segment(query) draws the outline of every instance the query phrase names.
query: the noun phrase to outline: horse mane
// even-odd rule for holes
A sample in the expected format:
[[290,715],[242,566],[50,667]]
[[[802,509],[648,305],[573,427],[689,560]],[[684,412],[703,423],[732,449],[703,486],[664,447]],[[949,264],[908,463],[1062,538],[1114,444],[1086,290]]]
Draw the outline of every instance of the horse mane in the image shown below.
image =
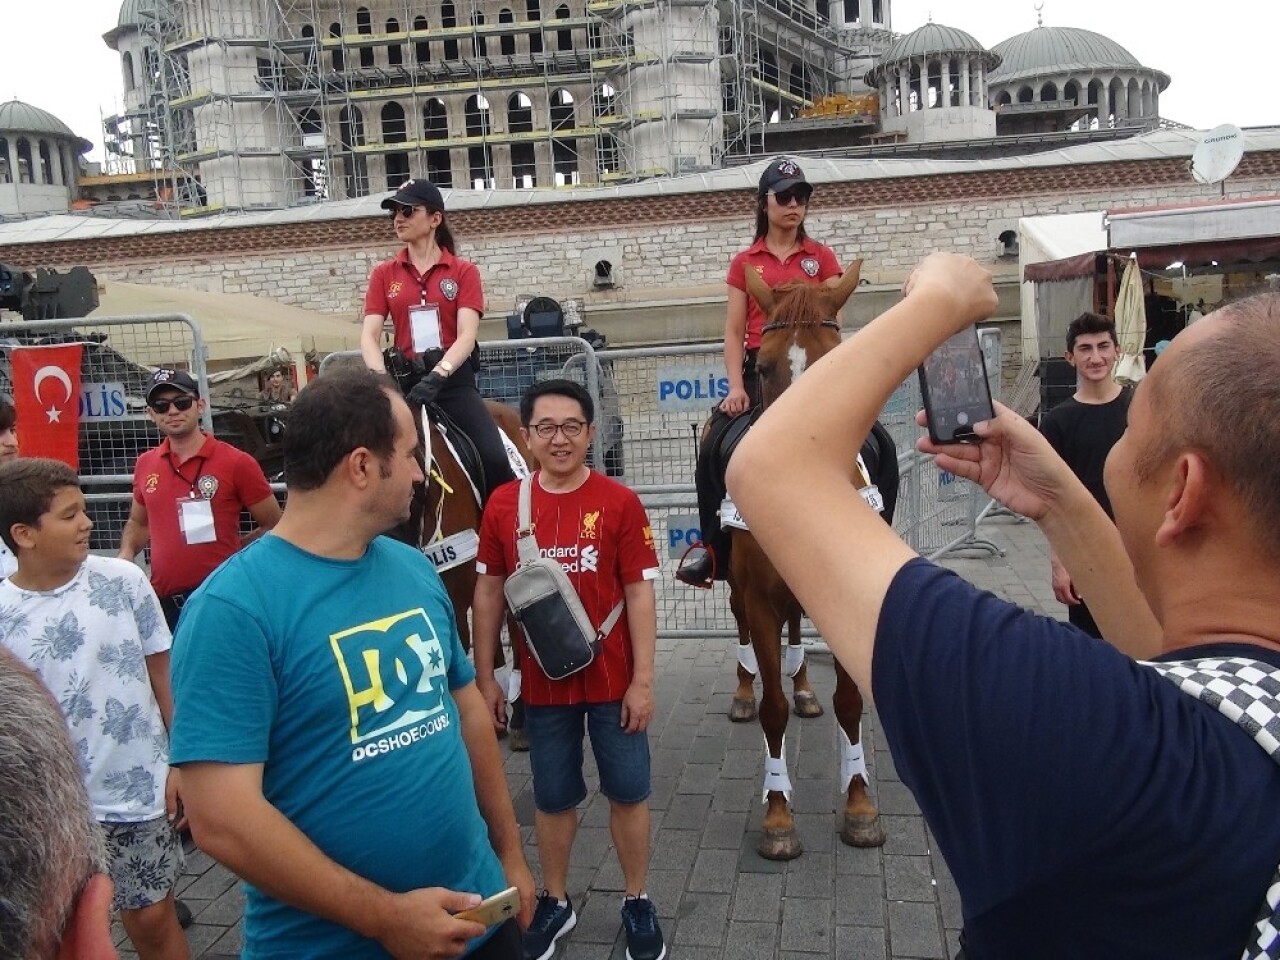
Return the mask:
[[774,309],[768,321],[782,323],[792,326],[806,326],[815,325],[831,319],[830,308],[825,296],[826,290],[822,285],[802,280],[792,280],[774,287]]

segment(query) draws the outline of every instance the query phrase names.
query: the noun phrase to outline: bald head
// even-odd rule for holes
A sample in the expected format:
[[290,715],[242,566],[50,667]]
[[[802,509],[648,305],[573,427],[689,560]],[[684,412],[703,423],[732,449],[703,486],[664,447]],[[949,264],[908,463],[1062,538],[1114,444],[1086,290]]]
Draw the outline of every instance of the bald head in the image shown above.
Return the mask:
[[1150,379],[1151,400],[1162,419],[1162,433],[1139,461],[1139,470],[1153,470],[1181,449],[1200,449],[1253,518],[1260,546],[1280,565],[1280,484],[1275,481],[1280,458],[1280,293],[1266,293],[1229,304],[1178,335],[1157,364]]

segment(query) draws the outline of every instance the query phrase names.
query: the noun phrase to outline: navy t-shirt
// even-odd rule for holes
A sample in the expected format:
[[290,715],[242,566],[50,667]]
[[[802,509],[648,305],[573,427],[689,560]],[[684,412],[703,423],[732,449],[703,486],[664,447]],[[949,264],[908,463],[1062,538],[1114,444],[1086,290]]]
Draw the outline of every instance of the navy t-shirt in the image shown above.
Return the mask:
[[[888,591],[877,630],[872,672],[875,702],[899,774],[916,798],[959,887],[971,960],[999,958],[1210,958],[1239,959],[1280,857],[1280,767],[1232,721],[1180,691],[1171,681],[1068,625],[1018,608],[919,558],[900,570]],[[1183,649],[1164,659],[1181,660],[1209,656],[1246,656],[1280,666],[1280,654],[1243,644]]]

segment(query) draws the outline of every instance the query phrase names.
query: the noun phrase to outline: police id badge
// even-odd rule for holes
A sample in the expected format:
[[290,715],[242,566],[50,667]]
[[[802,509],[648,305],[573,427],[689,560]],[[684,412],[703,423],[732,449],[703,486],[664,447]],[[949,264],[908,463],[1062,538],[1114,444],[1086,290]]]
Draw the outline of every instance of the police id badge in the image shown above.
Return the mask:
[[800,265],[805,274],[810,277],[815,277],[819,269],[819,264],[817,258],[807,257],[801,260]]

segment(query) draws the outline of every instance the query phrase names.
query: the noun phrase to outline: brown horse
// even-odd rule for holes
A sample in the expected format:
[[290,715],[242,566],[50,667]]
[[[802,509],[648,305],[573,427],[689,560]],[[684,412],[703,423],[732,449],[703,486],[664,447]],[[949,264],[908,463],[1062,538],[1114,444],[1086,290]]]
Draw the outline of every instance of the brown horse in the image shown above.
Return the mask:
[[[429,455],[426,459],[426,481],[415,494],[412,514],[408,523],[397,530],[396,537],[419,547],[436,564],[453,605],[459,633],[464,649],[471,650],[469,615],[477,577],[474,560],[476,540],[469,537],[468,531],[478,534],[482,509],[466,471],[435,426],[426,432],[429,439]],[[519,415],[510,406],[487,400],[486,405],[497,426],[513,443],[528,467],[532,470],[533,459],[520,433]],[[505,662],[500,644],[496,651],[497,667]]]
[[[789,805],[790,787],[783,744],[789,713],[782,687],[781,625],[790,624],[795,637],[802,612],[799,603],[748,530],[733,528],[730,556],[731,605],[741,631],[750,637],[763,687],[759,715],[767,746],[765,793],[767,805],[758,852],[768,859],[786,860],[799,856],[802,849]],[[814,362],[840,344],[839,322],[834,318],[857,286],[862,261],[855,261],[841,277],[818,284],[792,280],[772,289],[753,271],[746,271],[747,289],[768,317],[757,358],[762,404],[765,408]],[[876,809],[867,795],[867,775],[859,730],[864,698],[837,660],[833,707],[842,738],[842,774],[847,778],[844,817],[840,835],[845,843],[856,846],[880,846],[886,841]],[[896,456],[891,455],[894,488],[896,496]],[[884,453],[868,451],[880,464]]]

